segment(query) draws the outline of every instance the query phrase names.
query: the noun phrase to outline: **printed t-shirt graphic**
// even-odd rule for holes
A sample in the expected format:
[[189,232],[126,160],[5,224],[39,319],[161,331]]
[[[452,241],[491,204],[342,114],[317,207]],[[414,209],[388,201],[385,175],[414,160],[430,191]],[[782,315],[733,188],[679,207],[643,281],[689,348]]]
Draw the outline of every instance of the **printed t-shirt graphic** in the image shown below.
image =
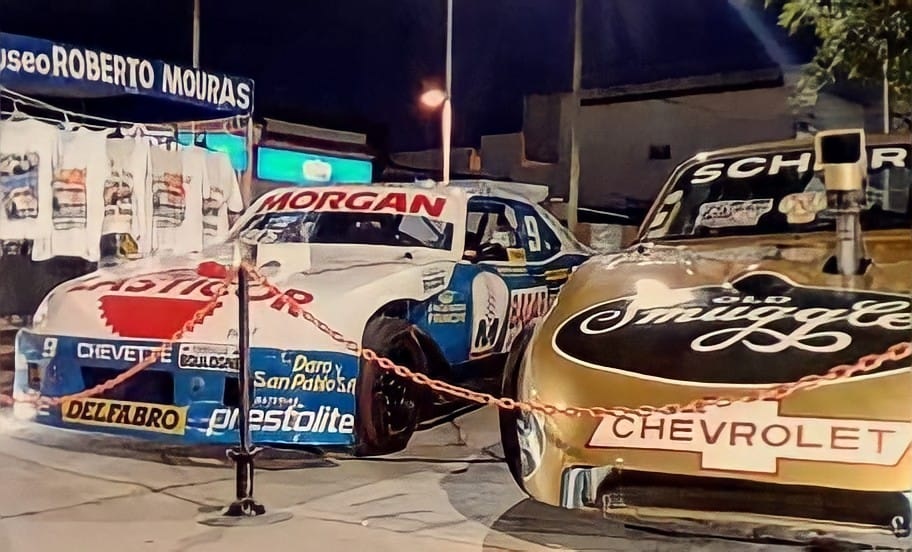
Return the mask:
[[98,261],[103,211],[103,190],[108,171],[106,156],[106,131],[99,132],[86,129],[59,132],[59,161],[55,167],[52,185],[52,227],[47,239],[35,239],[32,258],[36,260],[45,260],[55,256],[66,256],[81,257],[90,261]]
[[153,212],[153,224],[156,229],[180,227],[183,222],[186,214],[186,193],[181,154],[176,151],[170,151],[160,147],[153,147],[150,151],[152,174],[151,185]]
[[148,233],[146,229],[146,182],[148,174],[149,154],[149,145],[143,141],[131,138],[107,140],[107,153],[110,170],[103,192],[104,210],[102,229],[102,235],[117,234],[127,234],[143,245],[149,245]]
[[58,128],[35,120],[17,121],[5,121],[0,124],[0,239],[7,240],[41,238],[49,231],[51,223],[51,182],[57,155]]
[[159,147],[153,147],[151,151],[152,166],[153,222],[153,250],[157,252],[184,253],[199,251],[202,247],[202,191],[206,174],[206,150],[201,148],[183,148],[178,151],[172,151]]
[[240,191],[237,177],[228,155],[222,152],[212,152],[207,155],[206,176],[207,185],[203,187],[203,206],[202,210],[203,236],[203,246],[222,242],[227,237],[230,226],[228,216],[229,211],[237,213],[243,210],[243,201]]

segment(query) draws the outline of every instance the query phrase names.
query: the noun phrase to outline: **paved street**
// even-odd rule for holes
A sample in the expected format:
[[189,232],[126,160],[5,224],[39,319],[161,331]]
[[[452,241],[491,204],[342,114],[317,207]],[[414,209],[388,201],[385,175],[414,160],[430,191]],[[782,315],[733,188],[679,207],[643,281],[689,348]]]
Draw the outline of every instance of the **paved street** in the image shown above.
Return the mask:
[[212,516],[234,496],[234,477],[217,450],[177,451],[140,443],[128,450],[118,441],[66,432],[25,427],[7,417],[0,418],[0,478],[6,491],[0,495],[0,552],[28,552],[72,549],[102,551],[207,551],[284,549],[293,543],[296,550],[352,550],[366,546],[373,550],[521,551],[556,550],[769,550],[786,548],[738,544],[731,541],[683,540],[632,530],[585,513],[564,511],[528,502],[513,484],[500,456],[494,411],[479,410],[419,434],[408,451],[390,458],[370,460],[274,455],[256,475],[256,495],[273,512],[291,513],[292,519],[275,524],[245,527],[214,527],[197,523]]

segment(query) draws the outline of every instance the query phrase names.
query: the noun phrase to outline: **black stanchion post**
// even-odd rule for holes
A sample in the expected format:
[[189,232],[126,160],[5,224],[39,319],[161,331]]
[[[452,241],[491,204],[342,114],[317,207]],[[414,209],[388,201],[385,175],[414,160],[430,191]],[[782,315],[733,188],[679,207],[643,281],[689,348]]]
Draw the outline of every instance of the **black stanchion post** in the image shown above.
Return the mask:
[[240,393],[240,399],[238,419],[239,447],[229,451],[229,456],[236,463],[236,500],[229,506],[226,516],[257,516],[265,513],[265,507],[253,499],[254,475],[254,458],[260,449],[252,448],[249,418],[252,391],[249,374],[249,282],[246,270],[242,263],[238,269],[238,373]]
[[199,520],[203,525],[222,526],[253,525],[272,524],[287,520],[293,516],[290,512],[273,512],[267,515],[265,507],[253,498],[255,465],[254,458],[263,449],[253,446],[250,427],[250,410],[253,393],[249,368],[250,353],[249,276],[243,264],[244,256],[239,244],[235,244],[235,264],[237,268],[238,320],[238,376],[239,390],[238,421],[239,443],[237,447],[228,450],[228,457],[234,461],[236,469],[236,498],[224,512],[217,516]]

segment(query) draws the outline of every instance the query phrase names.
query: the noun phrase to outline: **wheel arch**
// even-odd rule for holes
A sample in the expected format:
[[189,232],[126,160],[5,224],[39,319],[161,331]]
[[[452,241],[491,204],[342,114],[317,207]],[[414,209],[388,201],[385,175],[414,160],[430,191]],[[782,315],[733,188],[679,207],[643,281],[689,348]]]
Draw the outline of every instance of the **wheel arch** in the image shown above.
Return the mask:
[[[432,378],[438,378],[445,377],[451,374],[451,367],[440,348],[430,335],[411,323],[409,316],[413,308],[417,307],[422,302],[412,299],[396,299],[385,304],[376,310],[366,321],[364,326],[365,332],[370,322],[378,318],[391,318],[403,320],[411,324],[411,334],[418,344],[425,357],[426,363],[427,375]],[[362,344],[364,341],[364,336],[362,331]]]

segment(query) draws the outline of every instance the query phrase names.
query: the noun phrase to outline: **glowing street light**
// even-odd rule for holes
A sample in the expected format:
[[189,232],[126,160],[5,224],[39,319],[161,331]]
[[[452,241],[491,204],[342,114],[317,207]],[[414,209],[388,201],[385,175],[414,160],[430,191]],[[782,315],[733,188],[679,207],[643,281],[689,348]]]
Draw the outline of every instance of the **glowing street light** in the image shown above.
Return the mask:
[[445,186],[449,184],[450,175],[451,153],[452,109],[450,98],[446,91],[439,89],[433,89],[425,91],[420,97],[419,100],[422,105],[431,109],[436,109],[442,106],[441,117],[442,147],[443,166],[442,169],[442,181]]
[[423,93],[420,97],[420,102],[425,106],[434,109],[439,108],[447,99],[447,95],[445,91],[440,89],[432,89]]

